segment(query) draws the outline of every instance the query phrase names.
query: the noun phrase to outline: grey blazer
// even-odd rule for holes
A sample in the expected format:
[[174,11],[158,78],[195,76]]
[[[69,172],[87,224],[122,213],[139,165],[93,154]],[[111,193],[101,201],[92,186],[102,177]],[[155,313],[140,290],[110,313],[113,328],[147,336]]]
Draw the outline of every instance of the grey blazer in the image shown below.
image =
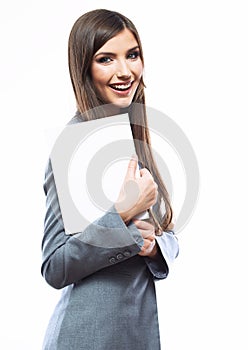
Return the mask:
[[[49,161],[46,173],[44,187],[47,200],[47,207],[42,245],[42,274],[49,285],[58,289],[63,288],[60,300],[54,311],[49,323],[43,344],[42,350],[160,350],[160,343],[157,308],[154,281],[166,278],[168,274],[170,265],[178,255],[178,242],[172,231],[166,232],[156,238],[159,249],[159,253],[156,259],[138,256],[143,244],[143,238],[132,221],[127,227],[113,207],[101,218],[87,227],[84,231],[71,236],[65,234],[51,163]],[[109,242],[113,243],[110,248]]]

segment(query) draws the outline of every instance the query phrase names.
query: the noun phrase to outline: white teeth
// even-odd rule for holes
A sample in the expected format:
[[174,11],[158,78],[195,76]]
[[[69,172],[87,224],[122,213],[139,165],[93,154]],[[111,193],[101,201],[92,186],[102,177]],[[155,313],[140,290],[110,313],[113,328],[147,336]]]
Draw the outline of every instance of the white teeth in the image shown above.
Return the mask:
[[123,90],[127,89],[131,87],[131,82],[125,85],[124,84],[122,85],[116,85],[112,84],[111,86],[116,89]]

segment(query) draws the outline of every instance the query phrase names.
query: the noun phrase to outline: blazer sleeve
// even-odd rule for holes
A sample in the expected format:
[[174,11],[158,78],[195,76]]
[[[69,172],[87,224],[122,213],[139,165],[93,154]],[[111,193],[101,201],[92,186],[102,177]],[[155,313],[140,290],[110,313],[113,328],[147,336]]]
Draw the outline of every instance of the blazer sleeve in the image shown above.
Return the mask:
[[160,236],[156,236],[156,240],[158,252],[155,258],[144,257],[146,263],[149,269],[155,280],[164,279],[167,277],[171,266],[179,253],[179,247],[177,238],[174,233],[174,231],[166,231]]
[[59,289],[76,282],[88,276],[101,269],[128,259],[139,253],[144,242],[142,237],[139,231],[133,223],[127,226],[116,211],[114,206],[100,218],[88,226],[83,232],[79,232],[74,235],[66,235],[58,199],[51,161],[49,160],[45,176],[44,189],[46,196],[46,211],[44,227],[44,236],[42,242],[42,263],[41,272],[48,284],[57,289]]

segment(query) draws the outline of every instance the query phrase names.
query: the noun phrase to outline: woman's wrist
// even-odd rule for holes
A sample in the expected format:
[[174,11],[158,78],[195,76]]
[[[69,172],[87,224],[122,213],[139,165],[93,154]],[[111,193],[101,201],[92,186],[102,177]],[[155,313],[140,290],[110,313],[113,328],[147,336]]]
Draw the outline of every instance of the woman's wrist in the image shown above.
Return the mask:
[[115,203],[115,208],[117,212],[125,223],[126,224],[128,224],[130,221],[134,216],[134,214],[133,214],[131,209],[127,211],[123,210],[122,209],[118,203]]

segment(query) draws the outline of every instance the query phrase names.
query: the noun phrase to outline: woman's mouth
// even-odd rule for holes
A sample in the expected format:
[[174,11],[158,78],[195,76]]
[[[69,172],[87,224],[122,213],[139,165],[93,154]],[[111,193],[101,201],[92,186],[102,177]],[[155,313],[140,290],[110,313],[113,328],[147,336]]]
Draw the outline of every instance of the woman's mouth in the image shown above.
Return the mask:
[[122,83],[110,84],[109,86],[114,90],[120,92],[126,92],[131,88],[133,81],[131,81],[127,83]]

